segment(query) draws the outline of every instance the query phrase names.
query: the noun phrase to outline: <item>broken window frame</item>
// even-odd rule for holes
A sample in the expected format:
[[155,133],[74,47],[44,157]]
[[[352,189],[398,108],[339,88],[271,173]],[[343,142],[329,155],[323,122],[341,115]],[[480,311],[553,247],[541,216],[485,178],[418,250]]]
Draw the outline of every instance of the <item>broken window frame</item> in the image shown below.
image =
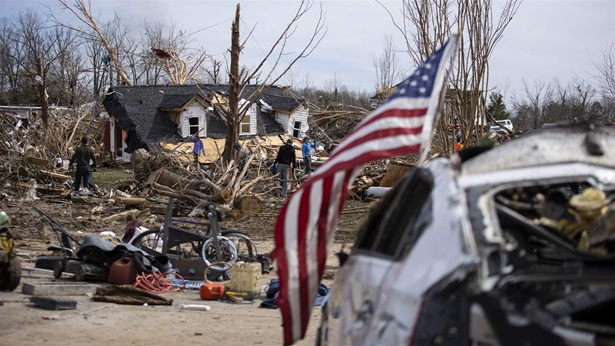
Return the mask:
[[431,194],[434,189],[434,180],[430,171],[422,168],[417,168],[386,194],[364,224],[357,238],[355,249],[369,254],[398,260],[407,255],[420,237],[424,229],[432,222],[432,205]]
[[[201,137],[205,134],[200,133],[200,131],[202,127],[200,123],[200,118],[197,116],[193,117],[188,117],[187,119],[189,126],[189,136],[192,136],[198,133]],[[193,124],[192,121],[194,119],[196,120],[196,124]]]
[[[481,256],[486,259],[483,266],[483,276],[488,277],[506,272],[507,260],[505,232],[502,228],[498,214],[496,196],[503,191],[514,188],[528,188],[543,185],[559,185],[573,182],[580,183],[585,183],[605,191],[615,189],[615,177],[612,173],[612,169],[594,165],[574,163],[528,167],[513,171],[502,171],[485,174],[475,175],[470,178],[461,178],[459,182],[461,187],[466,191],[466,205],[473,233],[477,241],[483,244],[481,248]],[[580,256],[579,260],[588,259],[593,256]]]

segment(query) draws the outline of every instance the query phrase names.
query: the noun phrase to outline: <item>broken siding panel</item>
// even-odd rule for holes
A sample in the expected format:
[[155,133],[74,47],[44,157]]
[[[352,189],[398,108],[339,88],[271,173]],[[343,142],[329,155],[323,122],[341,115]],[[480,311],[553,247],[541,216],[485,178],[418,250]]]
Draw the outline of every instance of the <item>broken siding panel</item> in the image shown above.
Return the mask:
[[289,121],[289,122],[294,129],[294,123],[296,122],[300,122],[301,124],[299,138],[303,138],[307,133],[309,129],[308,120],[308,111],[304,106],[300,106],[296,111],[292,113],[291,117],[291,121]]
[[274,119],[281,125],[283,129],[286,134],[292,135],[293,131],[293,126],[294,124],[290,121],[291,117],[287,114],[279,112],[275,112]]
[[[205,119],[206,110],[200,103],[194,102],[188,106],[181,112],[180,116],[180,120],[179,131],[182,137],[188,137],[194,132],[191,132],[191,127],[198,126],[199,135],[203,137],[207,136],[207,125]],[[198,118],[198,124],[194,125],[191,125],[190,120],[192,118]]]

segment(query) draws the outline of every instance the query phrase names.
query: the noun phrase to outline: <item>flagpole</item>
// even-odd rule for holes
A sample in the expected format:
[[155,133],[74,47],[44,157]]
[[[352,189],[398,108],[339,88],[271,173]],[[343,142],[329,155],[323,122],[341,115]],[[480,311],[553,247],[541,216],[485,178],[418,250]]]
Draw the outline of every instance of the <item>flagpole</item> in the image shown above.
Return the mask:
[[[445,65],[450,67],[444,71],[438,73],[442,73],[443,82],[441,84],[443,87],[437,100],[436,108],[434,116],[433,123],[424,125],[429,130],[425,132],[427,139],[423,141],[417,166],[422,165],[426,160],[428,154],[431,148],[432,142],[437,125],[442,113],[442,105],[445,101],[445,97],[448,89],[447,84],[448,78],[454,62],[456,54],[451,54],[450,63]],[[446,49],[456,50],[458,45],[459,38],[459,34],[454,34],[449,39],[450,46]]]

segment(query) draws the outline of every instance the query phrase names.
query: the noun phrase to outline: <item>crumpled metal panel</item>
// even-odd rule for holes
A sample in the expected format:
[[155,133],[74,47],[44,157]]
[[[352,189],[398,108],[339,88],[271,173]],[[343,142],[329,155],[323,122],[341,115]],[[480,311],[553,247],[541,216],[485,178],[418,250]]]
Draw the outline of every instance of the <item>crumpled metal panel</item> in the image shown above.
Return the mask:
[[[507,170],[542,165],[555,164],[565,162],[582,162],[615,167],[615,143],[615,130],[607,127],[599,127],[592,131],[588,129],[588,125],[583,126],[554,128],[532,131],[516,139],[508,141],[464,163],[461,168],[461,175],[467,175],[502,170]],[[592,150],[587,137],[603,149],[603,155],[588,155],[588,150]]]

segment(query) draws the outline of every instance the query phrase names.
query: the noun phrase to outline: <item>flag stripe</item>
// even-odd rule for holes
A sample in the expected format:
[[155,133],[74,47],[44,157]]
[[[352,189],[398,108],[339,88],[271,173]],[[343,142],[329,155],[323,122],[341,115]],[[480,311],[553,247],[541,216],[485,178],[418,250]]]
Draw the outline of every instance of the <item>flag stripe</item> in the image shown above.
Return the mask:
[[332,157],[336,156],[338,152],[343,152],[347,146],[355,140],[355,138],[364,136],[372,131],[384,128],[399,127],[407,127],[412,128],[421,127],[424,121],[423,117],[426,113],[426,109],[417,110],[413,117],[404,116],[402,109],[391,109],[381,113],[376,117],[362,124],[359,124],[357,128],[336,148]]
[[445,81],[445,70],[449,63],[457,40],[455,35],[410,76],[407,80],[400,84],[383,105],[363,119],[337,148],[329,158],[297,191],[292,194],[280,211],[275,228],[275,248],[270,257],[276,260],[280,286],[277,303],[280,308],[284,329],[284,344],[288,345],[304,337],[309,321],[313,304],[324,272],[328,252],[333,241],[338,220],[348,195],[348,187],[367,162],[384,158],[417,153],[427,145],[434,127],[440,94]]

